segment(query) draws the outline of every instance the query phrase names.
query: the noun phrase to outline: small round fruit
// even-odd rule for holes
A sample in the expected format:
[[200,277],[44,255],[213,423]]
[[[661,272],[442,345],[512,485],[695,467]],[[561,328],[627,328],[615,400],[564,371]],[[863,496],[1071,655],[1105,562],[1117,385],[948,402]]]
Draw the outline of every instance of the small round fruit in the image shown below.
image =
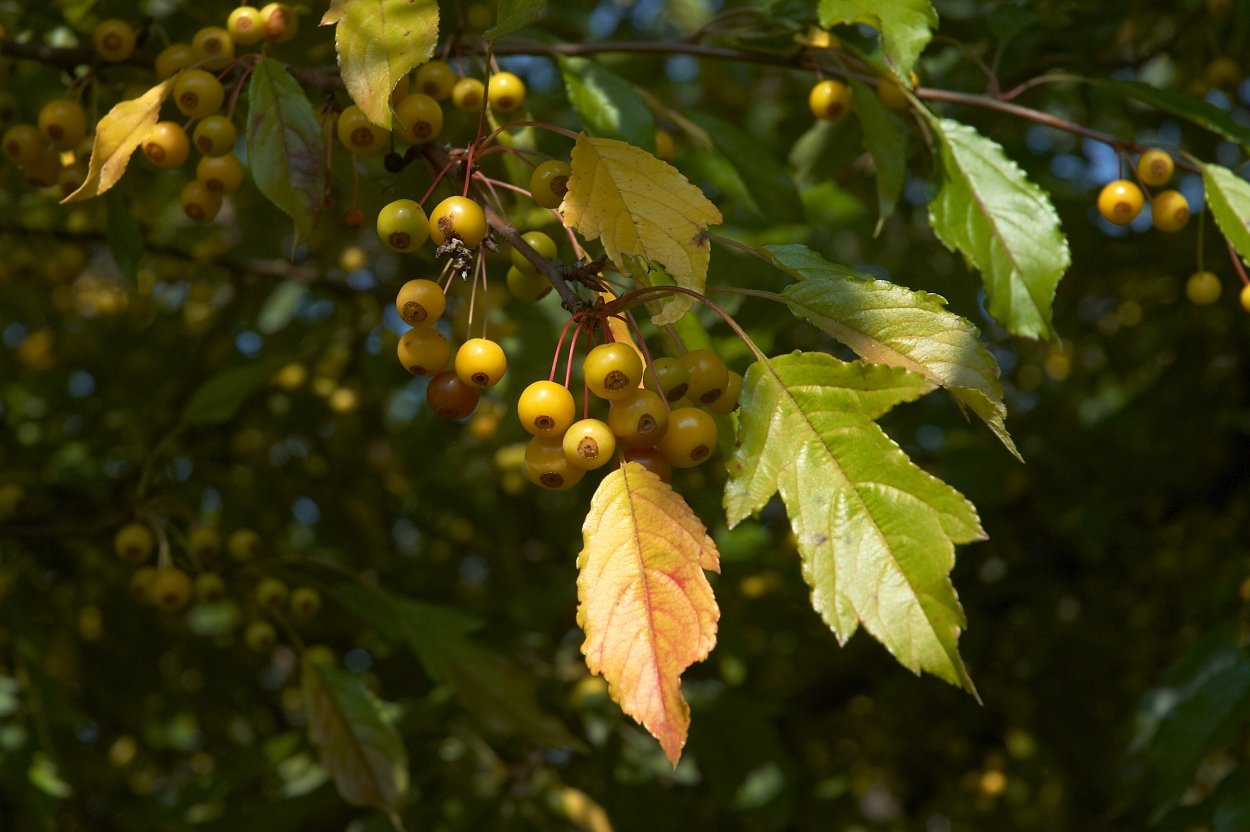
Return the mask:
[[212,190],[209,185],[196,178],[185,185],[180,196],[180,203],[186,216],[196,222],[208,222],[215,219],[221,208],[223,199],[221,192]]
[[662,129],[657,129],[654,136],[654,140],[656,151],[656,158],[666,162],[671,162],[675,159],[676,153],[676,145],[674,137],[667,131]]
[[189,156],[189,139],[181,125],[172,121],[163,121],[154,125],[143,142],[142,146],[145,157],[158,168],[169,169],[180,166]]
[[532,173],[529,188],[532,197],[536,203],[545,208],[555,209],[561,204],[568,190],[568,181],[571,175],[571,167],[567,162],[556,160],[549,160],[538,165]]
[[190,44],[178,42],[170,45],[158,53],[154,63],[154,67],[157,79],[163,81],[173,76],[180,70],[192,66],[196,61],[195,53]]
[[398,199],[384,206],[379,213],[377,221],[377,232],[380,240],[393,250],[402,253],[413,253],[423,245],[430,233],[430,224],[422,207],[416,202],[410,199]]
[[457,81],[457,76],[454,70],[445,61],[434,59],[420,66],[417,70],[415,81],[415,88],[421,93],[440,101],[449,97]]
[[218,156],[205,156],[200,159],[196,168],[196,178],[206,186],[209,191],[222,195],[231,195],[241,188],[244,177],[243,166],[233,154]]
[[264,38],[264,23],[259,10],[251,6],[238,6],[228,16],[226,29],[235,43],[241,45],[254,45]]
[[135,601],[146,602],[151,600],[151,587],[157,573],[156,569],[152,567],[141,567],[135,571],[130,580],[130,590]]
[[224,115],[211,115],[198,122],[193,134],[193,140],[197,149],[206,156],[215,157],[225,156],[233,151],[237,142],[237,130],[233,122]]
[[185,115],[191,118],[203,118],[218,112],[224,101],[224,89],[221,83],[213,74],[202,69],[188,69],[180,72],[174,83],[173,98],[179,110]]
[[231,557],[238,562],[245,562],[253,560],[260,555],[262,548],[262,541],[260,537],[255,531],[246,528],[237,530],[230,535],[227,542],[227,549]]
[[302,586],[294,589],[290,597],[290,611],[296,618],[304,620],[312,618],[320,609],[322,602],[320,594],[311,587]]
[[716,401],[726,388],[728,380],[728,371],[723,361],[712,350],[700,349],[685,354],[681,359],[687,370],[689,379],[686,395],[695,405],[707,405]]
[[456,82],[452,89],[451,96],[453,104],[456,108],[463,111],[476,112],[480,110],[485,90],[484,86],[481,80],[474,78],[462,78]]
[[1217,275],[1209,271],[1200,271],[1191,275],[1186,282],[1186,295],[1191,302],[1196,305],[1209,305],[1215,303],[1223,292],[1221,282]]
[[19,124],[7,129],[2,140],[5,154],[11,161],[24,166],[34,162],[46,148],[45,138],[35,126],[28,124]]
[[666,457],[656,448],[629,448],[624,451],[623,456],[625,462],[634,462],[640,464],[661,478],[666,483],[671,482],[672,466]]
[[619,341],[599,345],[588,352],[583,361],[583,374],[590,391],[599,397],[611,401],[619,400],[631,395],[637,388],[642,379],[644,367],[642,359],[631,345]]
[[724,390],[720,397],[705,406],[709,412],[719,415],[728,415],[737,409],[743,383],[743,376],[733,371],[728,371],[728,381]]
[[1138,176],[1144,184],[1153,187],[1165,185],[1171,178],[1174,172],[1174,162],[1172,158],[1167,152],[1160,150],[1150,150],[1143,153],[1139,158],[1137,165],[1137,172]]
[[1239,293],[1239,301],[1243,309],[1248,313],[1250,313],[1250,285],[1245,285]]
[[95,27],[92,37],[95,50],[102,59],[109,62],[119,62],[127,60],[134,54],[136,42],[136,34],[131,24],[119,19],[106,19]]
[[23,172],[28,182],[38,187],[50,187],[57,184],[60,180],[63,168],[59,154],[50,148],[44,147],[34,161],[22,167]]
[[328,647],[324,645],[312,645],[305,650],[302,657],[302,661],[312,664],[331,666],[336,663],[336,658],[334,652]]
[[666,356],[654,359],[650,367],[644,372],[643,380],[646,387],[662,394],[670,402],[674,402],[686,395],[689,384],[689,374],[684,363],[679,359]]
[[634,390],[627,397],[613,401],[609,409],[608,424],[620,442],[631,447],[648,447],[656,445],[668,429],[669,411],[666,402],[659,394],[644,388]]
[[256,602],[261,608],[274,610],[279,609],[285,604],[289,593],[287,585],[279,579],[271,577],[265,577],[257,584],[254,594]]
[[1224,55],[1214,59],[1206,66],[1205,75],[1207,82],[1213,87],[1227,89],[1232,89],[1240,83],[1242,76],[1241,69],[1237,61]]
[[423,144],[434,140],[440,134],[444,120],[442,108],[434,98],[423,93],[418,93],[405,96],[395,108],[395,117],[403,129],[399,134],[405,139],[417,144]]
[[814,118],[825,120],[839,120],[849,112],[852,102],[852,93],[849,87],[838,81],[829,79],[819,82],[812,87],[809,94],[809,106]]
[[222,600],[225,594],[225,585],[221,576],[213,572],[202,572],[196,577],[194,586],[196,599],[201,603],[212,604]]
[[131,523],[122,527],[116,534],[114,540],[114,549],[117,555],[124,560],[131,563],[139,563],[148,559],[152,554],[155,544],[154,536],[148,527],[140,523]]
[[710,415],[699,408],[689,407],[674,409],[670,414],[668,429],[658,443],[658,448],[673,466],[682,468],[693,467],[707,460],[716,447],[717,437],[716,424]]
[[436,245],[441,245],[450,237],[458,237],[467,248],[474,248],[485,239],[488,229],[487,222],[482,208],[473,200],[465,197],[453,196],[445,199],[431,212],[428,223],[430,236]]
[[276,634],[273,627],[268,622],[259,620],[249,623],[245,631],[245,642],[250,649],[259,652],[267,652],[273,648],[276,643]]
[[536,272],[527,272],[512,266],[506,274],[506,282],[510,294],[518,300],[527,303],[534,303],[546,296],[553,287],[546,277]]
[[400,288],[396,298],[396,309],[402,319],[411,326],[427,323],[432,324],[441,317],[445,309],[446,300],[443,291],[436,282],[425,279],[415,279],[407,282]]
[[264,35],[265,39],[272,43],[281,43],[288,42],[296,36],[298,29],[298,19],[294,11],[284,3],[277,2],[268,4],[260,9],[259,14],[262,21]]
[[[552,261],[557,255],[557,244],[550,236],[540,231],[530,231],[522,234],[522,239],[541,256]],[[515,248],[510,251],[510,260],[513,267],[531,273],[537,273],[536,267]]]
[[180,569],[170,567],[158,569],[149,588],[149,596],[153,604],[167,613],[177,612],[186,606],[192,594],[192,582],[188,575]]
[[506,371],[507,365],[506,355],[498,343],[484,338],[473,338],[463,343],[456,353],[454,365],[456,373],[463,382],[472,386],[483,389],[493,387],[502,377]]
[[74,101],[65,98],[48,102],[40,111],[38,118],[39,131],[56,147],[63,150],[72,148],[84,138],[87,130],[86,115],[81,105]]
[[616,447],[616,439],[609,425],[599,419],[587,418],[574,423],[565,433],[562,440],[563,451],[570,465],[583,470],[593,470],[603,466],[613,458]]
[[1116,180],[1104,186],[1098,197],[1098,210],[1107,221],[1119,225],[1127,225],[1137,217],[1144,205],[1144,197],[1142,191],[1134,182],[1127,180]]
[[353,229],[361,227],[364,222],[364,215],[362,210],[357,207],[352,207],[345,212],[344,217],[344,223],[346,227]]
[[[877,92],[883,105],[890,109],[899,110],[907,108],[910,102],[901,83],[895,77],[883,77],[878,81]],[[920,82],[914,71],[911,75],[912,87],[916,86]]]
[[1178,231],[1186,225],[1190,216],[1190,209],[1187,199],[1178,190],[1166,190],[1156,194],[1151,202],[1151,210],[1153,226],[1158,230],[1164,232],[1173,232]]
[[196,56],[196,60],[205,68],[212,71],[218,71],[226,68],[233,61],[235,53],[235,44],[233,39],[226,29],[211,26],[202,28],[194,35],[191,44]]
[[541,380],[529,384],[518,399],[517,406],[518,417],[524,429],[532,435],[559,438],[575,420],[576,406],[573,396],[567,388],[555,382]]
[[189,553],[195,561],[202,561],[216,557],[221,552],[221,536],[215,528],[208,526],[198,526],[191,529],[188,535],[186,546]]
[[341,143],[354,155],[369,155],[381,152],[387,147],[387,132],[371,122],[363,112],[355,105],[351,105],[342,112],[337,121],[336,132]]
[[565,454],[561,437],[535,436],[526,446],[524,461],[527,477],[535,484],[551,490],[561,491],[573,487],[583,478],[585,471],[570,464]]
[[526,95],[526,87],[521,78],[509,72],[497,72],[490,76],[487,89],[487,95],[490,108],[497,113],[511,113],[523,107]]
[[435,375],[428,384],[426,394],[427,404],[441,418],[454,420],[466,417],[474,411],[480,399],[480,394],[477,388],[462,381],[454,370],[446,370]]
[[445,337],[430,325],[426,324],[414,327],[402,336],[398,342],[397,353],[401,365],[414,375],[433,375],[443,370],[451,355],[450,345]]

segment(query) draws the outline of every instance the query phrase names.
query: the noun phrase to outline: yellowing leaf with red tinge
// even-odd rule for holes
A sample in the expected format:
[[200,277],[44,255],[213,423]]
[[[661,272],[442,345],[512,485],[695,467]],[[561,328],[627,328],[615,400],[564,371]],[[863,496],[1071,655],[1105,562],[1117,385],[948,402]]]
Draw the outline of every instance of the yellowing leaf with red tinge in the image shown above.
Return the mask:
[[[601,239],[607,256],[619,267],[624,267],[625,258],[634,256],[661,264],[680,287],[703,291],[710,259],[709,226],[722,223],[722,215],[698,187],[689,182],[678,170],[638,147],[616,140],[580,135],[572,152],[568,191],[560,208],[565,224],[589,239]],[[678,295],[666,301],[652,320],[658,325],[672,324],[695,303],[689,296]]]
[[578,620],[587,637],[581,647],[591,671],[606,678],[612,698],[659,741],[671,763],[677,765],[690,723],[689,707],[680,691],[680,674],[690,665],[705,658],[715,644],[719,609],[703,570],[719,571],[719,555],[706,529],[683,499],[656,475],[638,463],[626,463],[600,482],[583,527],[584,547],[578,558]]
[[98,123],[86,178],[81,186],[62,200],[62,204],[89,199],[104,193],[113,187],[122,177],[133,153],[140,145],[157,122],[162,104],[171,91],[174,79],[170,78],[154,87],[138,98],[121,102],[112,108]]

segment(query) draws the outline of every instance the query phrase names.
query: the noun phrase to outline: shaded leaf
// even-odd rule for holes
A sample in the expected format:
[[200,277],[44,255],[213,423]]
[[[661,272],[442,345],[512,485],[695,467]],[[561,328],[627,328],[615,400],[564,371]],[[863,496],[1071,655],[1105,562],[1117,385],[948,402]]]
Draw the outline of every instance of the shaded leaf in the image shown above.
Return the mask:
[[561,57],[559,64],[569,100],[589,134],[602,137],[616,138],[649,151],[654,149],[655,122],[650,110],[631,84],[608,70],[599,63],[583,58],[571,58]]
[[[636,256],[660,263],[680,286],[700,291],[704,288],[710,257],[709,226],[722,222],[721,214],[705,195],[676,169],[639,148],[618,140],[595,138],[580,133],[572,153],[568,192],[560,208],[566,225],[580,232],[587,240],[601,239],[608,257],[620,267],[625,257]],[[679,296],[665,300],[652,321],[659,326],[676,321],[694,304],[691,298]]]
[[1213,164],[1205,164],[1203,168],[1203,177],[1207,202],[1220,229],[1245,261],[1250,262],[1250,183],[1229,169]]
[[542,17],[546,10],[547,0],[500,0],[496,14],[496,24],[484,33],[486,38],[492,40],[515,32],[533,23]]
[[381,703],[366,687],[362,678],[345,670],[313,662],[303,662],[301,687],[308,715],[310,737],[320,752],[321,763],[334,781],[341,796],[348,804],[378,808],[392,814],[398,813],[405,801],[409,782],[407,754],[402,741],[395,729],[383,716]]
[[876,28],[881,33],[882,49],[893,70],[899,77],[907,80],[917,59],[931,38],[932,30],[938,25],[938,17],[929,0],[820,0],[819,15],[821,25],[826,28],[839,24],[864,23]]
[[691,112],[689,117],[708,133],[715,147],[730,163],[741,179],[752,206],[760,216],[775,223],[802,222],[804,218],[802,201],[790,172],[762,146],[759,140],[724,120],[704,112]]
[[611,697],[659,741],[672,765],[676,765],[686,740],[690,720],[689,707],[680,690],[680,675],[692,664],[705,658],[714,645],[719,612],[704,570],[719,571],[719,557],[713,541],[685,501],[658,476],[637,463],[628,462],[603,478],[592,500],[583,529],[584,547],[578,557],[578,621],[586,636],[581,649],[592,672],[605,677]]
[[1138,82],[1106,78],[1084,79],[1094,85],[1188,120],[1233,142],[1241,145],[1243,149],[1250,151],[1250,129],[1236,122],[1231,113],[1195,96]]
[[399,81],[413,69],[431,58],[438,40],[439,14],[437,0],[346,0],[340,5],[333,5],[322,18],[321,25],[336,25],[335,40],[341,76],[350,96],[371,122],[388,129],[392,126],[391,95]]
[[957,640],[966,620],[949,576],[954,560],[954,545],[984,538],[974,507],[954,489],[916,466],[874,421],[899,403],[915,400],[933,388],[927,378],[900,368],[840,361],[824,353],[797,353],[754,363],[747,372],[740,401],[739,448],[730,463],[724,503],[730,528],[763,507],[778,491],[786,507],[802,559],[804,576],[812,590],[812,605],[844,643],[861,624],[911,671],[927,671],[976,693],[957,649]]
[[103,194],[114,186],[124,174],[132,155],[158,121],[161,107],[171,90],[175,79],[171,78],[156,85],[138,98],[121,102],[113,107],[97,125],[86,178],[76,190],[61,200],[62,204],[84,200]]
[[878,231],[883,223],[894,211],[904,186],[906,153],[905,134],[878,97],[875,90],[860,81],[854,80],[850,81],[855,103],[854,111],[862,127],[864,147],[874,159],[879,207]]
[[268,356],[244,365],[222,371],[211,377],[197,389],[186,406],[183,417],[185,422],[192,425],[222,424],[231,421],[237,414],[248,397],[264,386],[273,375],[290,360],[290,356]]
[[247,124],[247,150],[250,170],[260,192],[293,219],[300,236],[308,237],[324,206],[327,184],[325,150],[321,130],[307,96],[281,63],[265,58],[258,63],[252,73],[248,86],[249,112]]
[[1006,156],[1000,146],[968,126],[952,120],[930,118],[940,143],[942,167],[939,192],[930,205],[930,219],[936,234],[948,248],[959,251],[982,273],[989,313],[1013,334],[1038,338],[1052,338],[1051,307],[1055,290],[1071,262],[1068,244],[1049,196],[1027,178],[1022,170]]
[[277,285],[266,300],[257,318],[256,328],[263,334],[271,334],[279,331],[288,325],[298,311],[301,304],[308,294],[307,284],[292,280],[285,280]]
[[947,310],[942,296],[916,291],[828,262],[804,245],[763,247],[776,266],[802,282],[785,288],[783,294],[793,311],[851,348],[866,361],[907,369],[924,377],[933,385],[944,387],[982,418],[1013,455],[1021,458],[1004,424],[1006,412],[997,362],[979,339],[977,329],[966,319]]
[[136,281],[140,265],[147,254],[143,231],[138,222],[131,205],[115,191],[107,199],[109,203],[106,219],[105,233],[109,250],[122,273],[131,281]]

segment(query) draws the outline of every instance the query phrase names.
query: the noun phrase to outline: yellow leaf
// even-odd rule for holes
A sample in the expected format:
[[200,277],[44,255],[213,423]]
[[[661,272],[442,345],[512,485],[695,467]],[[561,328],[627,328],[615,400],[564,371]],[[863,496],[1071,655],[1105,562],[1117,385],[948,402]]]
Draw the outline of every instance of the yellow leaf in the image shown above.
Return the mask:
[[121,102],[112,108],[100,121],[97,128],[86,178],[81,186],[62,200],[62,204],[84,200],[100,195],[112,188],[122,177],[132,155],[158,120],[161,106],[172,89],[174,78],[170,78],[152,88],[138,98]]
[[677,765],[690,723],[689,707],[680,691],[680,674],[690,665],[705,658],[715,643],[719,609],[703,570],[719,571],[719,557],[715,545],[685,501],[656,475],[637,463],[627,463],[601,480],[583,527],[584,547],[578,558],[578,620],[587,637],[581,647],[591,671],[605,677],[611,697],[659,741],[672,765]]
[[324,26],[334,25],[338,23],[346,13],[346,8],[347,0],[332,0],[329,9],[324,13],[319,25]]
[[[620,267],[626,257],[635,256],[662,264],[679,286],[702,291],[705,285],[710,255],[708,227],[721,222],[723,217],[697,186],[689,182],[678,170],[641,149],[617,140],[590,137],[580,134],[572,153],[572,173],[561,209],[565,224],[589,239],[601,239],[608,257]],[[681,294],[666,301],[653,319],[658,326],[673,323],[693,305],[693,299]]]

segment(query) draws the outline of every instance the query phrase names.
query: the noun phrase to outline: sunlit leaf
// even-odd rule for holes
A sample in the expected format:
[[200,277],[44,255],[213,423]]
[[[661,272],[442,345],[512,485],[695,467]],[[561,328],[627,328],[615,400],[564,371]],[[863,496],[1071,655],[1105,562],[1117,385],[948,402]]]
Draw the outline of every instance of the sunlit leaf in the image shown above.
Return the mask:
[[546,10],[547,0],[500,0],[496,14],[496,24],[484,33],[486,38],[492,40],[515,32],[533,23],[542,17]]
[[879,207],[879,230],[883,221],[893,213],[902,190],[906,173],[906,135],[882,103],[873,89],[860,81],[852,80],[850,84],[854,95],[855,106],[854,111],[862,127],[864,145],[874,161]]
[[747,372],[740,401],[739,449],[730,463],[724,501],[730,528],[761,508],[779,491],[786,508],[802,559],[804,576],[812,590],[812,605],[844,643],[861,624],[911,670],[929,672],[973,692],[974,688],[956,646],[966,620],[949,577],[954,561],[954,545],[984,538],[975,508],[954,489],[916,466],[874,421],[898,404],[915,400],[933,388],[927,378],[901,368],[840,361],[824,353],[797,353],[754,363]]
[[172,88],[175,79],[171,78],[156,85],[138,98],[121,102],[113,107],[99,122],[97,126],[86,178],[76,190],[63,199],[62,203],[76,202],[100,195],[112,188],[122,177],[134,152],[141,144],[158,120],[161,107]]
[[321,25],[336,25],[335,38],[341,76],[349,94],[370,121],[389,130],[392,120],[390,97],[398,82],[413,69],[431,58],[438,39],[439,15],[437,0],[345,0],[333,6],[322,18]]
[[820,0],[819,15],[821,24],[827,28],[839,24],[862,23],[870,25],[881,33],[883,51],[893,70],[901,78],[908,78],[918,57],[932,37],[932,30],[939,22],[930,0]]
[[977,329],[966,319],[948,311],[941,296],[912,290],[829,262],[803,245],[764,247],[774,264],[802,282],[786,288],[783,293],[792,310],[848,346],[867,361],[906,369],[924,376],[931,384],[947,388],[958,400],[975,412],[1015,456],[1020,456],[1004,424],[1006,414],[997,362],[979,339]]
[[[662,264],[680,286],[701,291],[705,285],[710,256],[709,227],[722,221],[720,212],[695,185],[691,184],[678,170],[641,149],[617,140],[593,138],[581,133],[572,152],[572,173],[561,209],[566,224],[590,240],[601,239],[608,257],[619,266],[625,257],[636,256]],[[658,325],[674,322],[692,306],[693,300],[682,295],[666,300],[653,320]]]
[[352,805],[373,807],[395,814],[402,808],[407,792],[409,779],[407,754],[400,736],[383,715],[382,704],[367,688],[362,678],[345,670],[313,662],[304,662],[302,676],[302,691],[308,714],[310,737],[319,750],[321,762],[334,781],[341,796]]
[[325,151],[321,130],[308,98],[280,62],[263,58],[253,70],[248,88],[249,110],[247,125],[247,147],[249,167],[260,192],[293,219],[300,235],[307,237],[318,219],[325,201],[327,182]]
[[705,658],[714,645],[719,611],[703,570],[719,571],[718,553],[705,528],[682,498],[656,475],[637,463],[626,463],[600,481],[583,527],[584,547],[578,557],[578,621],[587,636],[581,648],[591,671],[607,679],[611,697],[658,739],[671,763],[677,764],[688,733],[691,712],[680,688],[680,675],[690,665]]
[[598,63],[587,59],[561,57],[558,62],[569,99],[588,133],[596,136],[619,139],[649,151],[654,149],[655,124],[653,116],[644,101],[631,84],[608,70]]
[[930,119],[941,148],[940,190],[930,204],[930,218],[935,232],[946,246],[959,252],[982,273],[989,313],[1013,334],[1045,339],[1053,336],[1051,306],[1057,285],[1071,263],[1068,242],[1060,227],[1058,215],[1048,195],[1026,177],[1023,171],[1003,153],[1001,146],[953,119]]
[[1202,167],[1207,202],[1220,229],[1245,261],[1250,262],[1250,183],[1229,169],[1213,164],[1207,164]]

